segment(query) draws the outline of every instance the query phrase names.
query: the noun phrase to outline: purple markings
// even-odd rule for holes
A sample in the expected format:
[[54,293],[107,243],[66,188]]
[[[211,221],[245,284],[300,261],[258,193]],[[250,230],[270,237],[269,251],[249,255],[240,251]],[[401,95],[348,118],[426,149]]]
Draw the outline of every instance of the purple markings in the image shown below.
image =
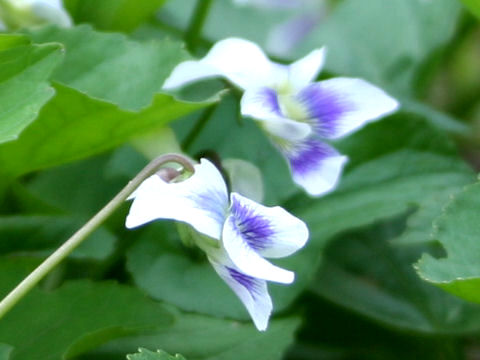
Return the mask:
[[226,268],[233,280],[234,280],[248,290],[251,295],[255,298],[255,295],[260,295],[260,290],[258,282],[258,279],[254,278],[234,269],[227,266],[226,267]]
[[324,88],[320,82],[306,87],[298,94],[298,100],[305,106],[310,118],[314,120],[313,128],[318,135],[326,138],[335,137],[338,127],[342,125],[340,123],[342,116],[353,106],[345,101],[338,92]]
[[261,100],[262,102],[262,106],[264,106],[274,113],[278,115],[281,115],[281,111],[276,91],[270,88],[265,87],[261,91],[258,97],[260,102]]
[[289,150],[286,155],[289,160],[293,173],[299,175],[305,175],[319,167],[325,159],[337,155],[337,152],[331,147],[314,139],[310,138],[303,142],[295,144],[295,147]]
[[231,218],[233,229],[234,227],[253,250],[263,250],[271,244],[271,240],[270,238],[274,233],[270,221],[264,217],[256,213],[254,209],[247,204],[242,204],[234,195],[232,198]]
[[199,209],[208,211],[211,215],[212,218],[216,220],[219,224],[223,224],[225,220],[226,212],[228,204],[228,199],[226,194],[220,191],[216,191],[212,189],[205,189],[205,191],[197,193],[192,196],[192,200],[194,201],[196,207]]

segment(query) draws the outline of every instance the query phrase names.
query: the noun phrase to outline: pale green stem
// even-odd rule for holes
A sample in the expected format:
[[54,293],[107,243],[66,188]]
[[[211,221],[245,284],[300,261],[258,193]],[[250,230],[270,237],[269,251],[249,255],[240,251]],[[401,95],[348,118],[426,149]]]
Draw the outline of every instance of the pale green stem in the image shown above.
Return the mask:
[[159,170],[160,166],[170,162],[181,164],[183,168],[193,173],[194,169],[192,163],[186,157],[176,154],[166,154],[155,159],[151,162],[133,179],[103,208],[51,255],[43,262],[8,294],[0,303],[0,319],[14,306],[57,265],[64,259],[80,244],[120,206],[121,206],[128,197],[145,179],[154,174]]

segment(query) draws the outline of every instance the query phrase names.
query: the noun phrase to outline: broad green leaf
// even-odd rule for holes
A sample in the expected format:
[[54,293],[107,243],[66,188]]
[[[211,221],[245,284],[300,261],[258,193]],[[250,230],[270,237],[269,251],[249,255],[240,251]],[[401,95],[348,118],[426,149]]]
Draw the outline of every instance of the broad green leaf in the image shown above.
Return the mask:
[[419,275],[425,280],[469,301],[480,302],[480,291],[477,287],[480,283],[480,265],[478,258],[480,247],[478,240],[480,229],[480,219],[478,210],[480,203],[480,184],[474,184],[454,196],[445,208],[442,215],[434,222],[432,238],[439,241],[446,251],[446,256],[437,259],[425,253],[416,265]]
[[249,319],[248,314],[239,300],[230,289],[216,273],[204,254],[196,249],[190,250],[183,248],[175,226],[170,222],[161,220],[154,223],[148,224],[143,231],[137,231],[135,244],[127,251],[127,269],[131,273],[136,284],[147,293],[154,298],[173,304],[183,310],[223,317],[225,316],[245,320]]
[[432,52],[449,41],[455,32],[461,8],[457,1],[445,0],[428,1],[412,0],[394,0],[386,2],[382,0],[368,0],[364,1],[346,0],[338,4],[330,16],[311,33],[299,47],[294,57],[303,56],[312,49],[326,45],[328,49],[326,69],[331,72],[344,75],[363,77],[379,85],[406,94],[410,94],[416,73]]
[[35,119],[43,105],[53,96],[54,91],[47,82],[52,72],[62,58],[62,45],[56,44],[32,45],[26,36],[0,34],[0,143],[16,139],[23,129]]
[[134,29],[145,20],[152,16],[161,6],[166,0],[104,0],[100,2],[93,0],[65,0],[65,6],[73,18],[76,23],[88,22],[94,24],[98,29],[118,31],[130,31]]
[[475,15],[478,17],[480,17],[480,2],[479,4],[478,0],[461,0],[464,5]]
[[[1,216],[0,219],[0,253],[4,254],[21,252],[23,253],[27,252],[39,254],[48,254],[65,242],[73,233],[85,223],[72,217],[66,216],[36,216]],[[73,252],[71,256],[80,259],[94,259],[98,260],[105,259],[113,250],[116,237],[104,228],[101,228],[96,231]]]
[[130,360],[187,360],[182,356],[178,354],[174,356],[170,355],[162,350],[158,350],[155,352],[142,348],[138,349],[138,353],[134,354],[127,355],[127,359]]
[[245,324],[234,321],[178,312],[174,325],[168,328],[157,330],[148,335],[138,336],[116,340],[104,346],[90,356],[95,359],[93,355],[110,354],[112,359],[119,358],[126,353],[132,353],[139,347],[152,349],[158,348],[160,343],[162,349],[170,353],[181,353],[186,359],[203,360],[241,360],[254,358],[264,360],[279,360],[284,358],[285,350],[294,342],[294,334],[300,323],[299,319],[293,317],[271,321],[268,328],[265,332],[259,332],[251,323]]
[[35,42],[58,42],[65,46],[66,52],[65,60],[56,70],[53,75],[53,80],[73,88],[92,97],[108,101],[123,109],[138,111],[148,106],[152,101],[156,93],[160,92],[164,81],[178,63],[187,59],[188,55],[180,42],[170,40],[141,42],[129,40],[125,35],[110,33],[103,33],[95,31],[89,26],[83,25],[69,29],[60,29],[56,27],[46,27],[28,33]]
[[150,106],[138,112],[122,110],[113,104],[92,98],[73,89],[56,84],[57,94],[42,110],[39,118],[23,132],[17,141],[0,146],[0,172],[10,175],[17,176],[31,171],[50,167],[94,155],[120,145],[126,141],[140,135],[144,134],[188,113],[212,103],[191,103],[179,102],[169,95],[157,94]]
[[[0,322],[0,341],[15,346],[10,360],[58,360],[71,358],[94,348],[112,339],[128,335],[154,327],[169,326],[172,322],[172,315],[165,307],[148,299],[136,289],[110,282],[94,283],[87,281],[68,282],[55,291],[49,292],[34,290],[11,310]],[[1,260],[2,296],[12,285],[12,278],[22,278],[28,263],[15,258]]]
[[324,259],[317,275],[310,288],[315,293],[328,300],[387,326],[405,330],[425,333],[448,334],[470,333],[480,330],[480,306],[466,302],[440,290],[418,278],[411,264],[425,248],[412,246],[403,248],[394,247],[387,241],[402,230],[403,224],[390,221],[370,228],[362,233],[349,233],[338,238],[328,246],[323,255]]
[[66,164],[40,172],[25,185],[26,189],[34,196],[61,212],[69,214],[77,218],[86,220],[97,212],[120,191],[133,176],[147,163],[140,155],[140,160],[124,157],[123,170],[134,169],[126,177],[111,173],[109,169],[110,163],[115,154],[121,150],[117,150],[112,153],[103,154],[99,156],[92,157],[76,162]]

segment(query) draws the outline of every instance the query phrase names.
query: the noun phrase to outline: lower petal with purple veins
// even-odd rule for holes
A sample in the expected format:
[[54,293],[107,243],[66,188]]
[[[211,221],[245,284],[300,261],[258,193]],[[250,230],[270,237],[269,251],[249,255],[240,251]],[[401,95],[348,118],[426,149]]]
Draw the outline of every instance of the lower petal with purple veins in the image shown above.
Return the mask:
[[323,195],[334,190],[337,185],[344,166],[347,161],[347,157],[340,154],[330,146],[313,138],[309,138],[304,141],[290,144],[287,148],[282,148],[281,151],[287,159],[291,169],[292,177],[295,183],[303,187],[309,195],[316,196]]
[[266,281],[249,276],[243,273],[230,261],[225,254],[219,258],[214,259],[209,257],[210,262],[218,274],[235,293],[245,306],[258,330],[262,331],[266,330],[271,312],[273,307],[271,298],[268,293]]

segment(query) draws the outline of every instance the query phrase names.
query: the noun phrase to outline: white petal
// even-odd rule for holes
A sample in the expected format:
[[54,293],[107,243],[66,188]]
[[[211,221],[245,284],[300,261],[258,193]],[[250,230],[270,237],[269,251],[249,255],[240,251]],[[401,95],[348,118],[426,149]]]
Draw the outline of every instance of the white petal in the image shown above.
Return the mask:
[[235,225],[246,243],[250,247],[262,256],[267,257],[277,258],[289,256],[303,247],[308,239],[309,234],[308,229],[305,223],[279,206],[271,207],[264,206],[236,193],[231,193],[231,205],[230,212],[235,221]]
[[389,114],[397,110],[399,106],[399,103],[379,88],[361,79],[347,78],[336,78],[315,83],[310,85],[301,90],[296,99],[303,104],[312,122],[316,132],[321,136],[332,139],[336,139],[347,135],[359,129],[367,123]]
[[273,307],[271,298],[268,293],[267,285],[265,280],[257,279],[244,274],[232,264],[222,264],[210,258],[209,259],[215,270],[219,275],[235,293],[245,306],[258,330],[262,331],[266,330],[271,312]]
[[167,89],[178,87],[195,80],[215,76],[223,76],[236,85],[243,89],[260,86],[266,86],[277,82],[280,74],[284,73],[284,77],[287,77],[288,68],[271,62],[259,47],[254,43],[247,40],[236,38],[227,38],[216,43],[204,58],[198,61],[187,61],[188,65],[180,64],[174,70],[172,74],[166,81],[163,87]]
[[155,174],[143,182],[133,194],[134,200],[126,220],[126,228],[136,227],[156,219],[171,219],[185,222],[191,225],[198,231],[213,238],[220,239],[222,228],[228,208],[228,197],[225,183],[220,173],[213,164],[203,158],[199,164],[195,165],[195,172],[190,178],[178,183],[167,183]]
[[243,116],[249,116],[261,122],[261,124],[267,132],[277,137],[291,141],[299,140],[305,138],[312,132],[312,128],[309,124],[292,120],[284,116],[281,110],[277,93],[271,88],[265,87],[257,88],[247,89],[241,99],[241,112]]
[[219,76],[223,75],[220,70],[202,61],[195,61],[191,60],[183,62],[176,66],[170,75],[166,80],[163,85],[163,89],[167,90],[174,89],[198,80]]
[[324,48],[314,50],[303,58],[296,61],[289,66],[289,82],[292,87],[297,91],[301,89],[309,84],[316,79],[322,68],[325,62],[326,54],[326,47],[322,47]]
[[347,161],[347,157],[339,154],[336,150],[326,144],[311,138],[304,141],[293,144],[287,149],[280,149],[288,160],[294,182],[304,188],[307,193],[313,196],[321,196],[334,190],[338,183],[344,166]]

